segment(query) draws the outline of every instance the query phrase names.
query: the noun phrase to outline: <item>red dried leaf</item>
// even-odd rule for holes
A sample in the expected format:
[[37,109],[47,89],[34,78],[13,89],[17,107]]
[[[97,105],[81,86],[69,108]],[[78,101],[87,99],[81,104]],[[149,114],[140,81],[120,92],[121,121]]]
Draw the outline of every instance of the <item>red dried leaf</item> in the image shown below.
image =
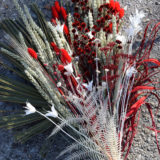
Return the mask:
[[37,60],[38,57],[36,52],[31,48],[28,48],[28,52],[33,58]]
[[133,93],[134,92],[141,90],[154,90],[155,88],[156,87],[148,86],[138,86],[134,88],[134,90],[133,88],[131,92]]
[[150,72],[144,80],[143,78],[144,83],[147,79],[148,80],[153,77],[153,76],[158,74],[159,72],[160,74],[160,70],[158,70],[156,71]]
[[145,62],[151,62],[157,64],[159,66],[160,66],[160,62],[156,59],[145,59],[147,60],[143,60],[143,61],[139,63],[141,64]]
[[136,113],[140,106],[145,103],[145,101],[148,96],[144,96],[142,97],[134,104],[130,107],[130,111],[128,113],[127,111],[126,117],[128,117],[132,115],[134,113]]
[[152,21],[150,21],[147,25],[144,32],[143,38],[141,42],[141,44],[136,54],[137,55],[139,55],[139,58],[142,53],[142,49],[144,48],[144,46],[146,39],[147,32],[149,28],[150,24],[151,26]]
[[154,119],[154,118],[151,107],[149,103],[146,103],[146,105],[150,114],[152,121],[152,125],[155,133],[155,137],[157,145],[157,147],[160,155],[160,150],[158,142],[158,138],[157,134],[156,125]]
[[144,94],[149,92],[143,92],[142,90],[142,92],[135,94],[131,97],[130,102],[131,103],[133,103],[139,96]]
[[[146,126],[144,126],[150,130],[154,131],[156,129]],[[156,130],[158,134],[159,132],[160,134],[160,130]]]
[[137,109],[141,106],[139,105],[142,105],[147,97],[148,96],[144,96],[140,98],[136,103],[132,105],[130,109]]
[[137,128],[136,128],[138,125],[140,117],[140,113],[142,112],[139,112],[138,119],[136,123],[135,124],[135,120],[136,116],[134,116],[131,120],[131,132],[132,130],[130,138],[128,135],[127,139],[129,137],[128,143],[127,141],[125,145],[125,146],[129,143],[126,155],[125,156],[124,160],[126,160],[128,156],[129,152],[131,148],[131,146],[133,142],[135,136],[137,132]]
[[[148,39],[148,43],[145,45],[148,47],[146,47],[142,57],[140,58],[141,53],[140,50],[141,52],[143,48],[141,46],[140,48],[139,52],[138,50],[139,58],[139,62],[143,59],[149,58],[150,53],[153,46],[153,44],[154,42],[159,29],[158,26],[159,28],[160,23],[160,22],[156,24],[153,28],[150,34]],[[148,28],[145,30],[146,33]],[[144,43],[144,41],[142,44],[143,47]]]

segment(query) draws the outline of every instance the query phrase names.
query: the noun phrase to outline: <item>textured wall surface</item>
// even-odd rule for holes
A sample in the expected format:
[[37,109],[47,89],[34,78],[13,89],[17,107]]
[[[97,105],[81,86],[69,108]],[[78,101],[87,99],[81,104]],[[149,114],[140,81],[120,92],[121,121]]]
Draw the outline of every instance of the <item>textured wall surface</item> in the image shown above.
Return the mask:
[[[13,135],[13,131],[8,131],[0,130],[0,160],[41,160],[39,153],[40,146],[47,135],[36,137],[24,144],[18,144],[14,142]],[[137,134],[129,155],[129,160],[159,160],[160,158],[156,145],[155,137],[153,132],[144,127],[144,125],[151,126],[151,121],[147,109],[142,107],[140,124],[139,125]],[[127,6],[127,10],[126,12],[127,16],[134,13],[136,8],[139,10],[143,10],[146,16],[143,22],[144,27],[148,21],[152,19],[156,20],[156,21],[160,20],[160,0],[120,0],[123,6]],[[14,19],[17,17],[17,13],[13,5],[12,0],[0,0],[0,20],[6,18],[10,18]],[[53,0],[21,0],[21,4],[25,3],[28,5],[33,2],[37,3],[39,7],[43,10],[47,18],[50,19],[50,15],[46,8],[53,3]],[[49,152],[53,152],[46,160],[54,160],[54,158],[61,149],[61,146],[64,146],[64,139],[60,140],[56,139],[52,147],[53,149]],[[151,56],[160,60],[160,37],[157,37]],[[0,103],[0,109],[5,108],[11,111],[18,107],[14,104],[4,103]],[[155,118],[156,123],[159,130],[160,130],[160,111]],[[153,105],[154,110],[155,112],[157,104],[151,96],[149,100]],[[144,34],[140,33],[136,41],[137,41],[137,44]],[[11,76],[11,72],[4,72],[9,76]],[[2,39],[2,32],[0,32],[0,39]],[[160,133],[158,137],[160,143]],[[160,74],[156,77],[159,78]],[[0,117],[2,114],[0,111]],[[58,145],[59,142],[62,145]],[[157,87],[160,88],[160,86]]]

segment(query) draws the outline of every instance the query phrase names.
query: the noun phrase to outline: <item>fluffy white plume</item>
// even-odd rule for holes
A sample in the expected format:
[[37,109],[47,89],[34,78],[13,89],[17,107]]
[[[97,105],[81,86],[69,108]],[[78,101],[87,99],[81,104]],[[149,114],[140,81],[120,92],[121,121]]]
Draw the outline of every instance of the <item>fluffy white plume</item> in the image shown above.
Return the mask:
[[133,67],[131,67],[127,69],[126,72],[126,76],[130,77],[137,72],[135,68]]
[[72,63],[70,63],[67,65],[63,67],[65,68],[67,72],[64,73],[65,75],[70,76],[73,72],[73,70]]
[[140,13],[136,8],[136,14],[135,12],[134,16],[130,16],[129,18],[130,22],[130,25],[128,29],[126,29],[126,34],[127,32],[128,37],[133,37],[142,29],[141,25],[140,27],[141,19],[145,17],[144,13],[142,12],[144,11],[140,11]]
[[26,106],[23,108],[27,109],[25,111],[27,116],[28,115],[36,112],[36,110],[34,106],[33,106],[28,102],[26,102]]
[[83,85],[86,89],[87,88],[88,91],[92,91],[93,84],[93,80],[91,81],[87,84],[88,83],[83,83]]
[[59,33],[63,33],[64,25],[63,23],[62,25],[58,23],[55,28],[56,28],[56,29]]
[[45,115],[46,116],[56,118],[58,117],[58,113],[55,109],[54,105],[52,105],[51,110],[52,111],[48,111]]

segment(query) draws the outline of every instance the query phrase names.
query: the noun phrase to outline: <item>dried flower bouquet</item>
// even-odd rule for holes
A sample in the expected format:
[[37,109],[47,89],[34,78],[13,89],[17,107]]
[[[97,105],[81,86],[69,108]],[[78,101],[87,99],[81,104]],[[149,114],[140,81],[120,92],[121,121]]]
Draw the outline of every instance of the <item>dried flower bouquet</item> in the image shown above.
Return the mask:
[[[24,111],[8,116],[2,117],[0,121],[0,126],[8,129],[22,127],[26,125],[31,124],[24,132],[20,132],[15,136],[18,141],[24,142],[34,135],[45,131],[52,127],[54,128],[49,138],[60,131],[73,140],[75,142],[65,150],[61,152],[58,158],[72,150],[73,154],[66,157],[67,160],[74,159],[116,160],[127,159],[128,154],[136,132],[140,116],[141,106],[147,107],[152,121],[152,127],[147,127],[154,131],[158,149],[160,152],[157,137],[157,130],[152,111],[152,106],[146,99],[152,94],[159,103],[160,99],[156,93],[158,90],[154,85],[159,82],[151,78],[159,72],[160,62],[156,59],[149,57],[157,34],[160,23],[155,24],[150,34],[148,34],[149,26],[155,22],[150,22],[145,29],[142,41],[137,51],[133,52],[133,44],[138,33],[142,30],[141,21],[145,16],[143,12],[135,11],[134,15],[130,15],[128,27],[122,25],[124,24],[123,18],[125,13],[125,8],[121,7],[118,1],[110,0],[72,0],[72,4],[68,1],[54,2],[54,6],[51,7],[52,17],[50,22],[46,21],[37,6],[33,4],[32,9],[37,16],[37,20],[33,20],[25,4],[23,10],[16,0],[13,1],[21,18],[14,21],[10,19],[2,21],[0,25],[5,32],[5,43],[1,43],[0,53],[16,66],[13,68],[4,62],[1,62],[2,66],[12,71],[24,81],[17,81],[0,74],[0,101],[14,102],[22,104],[26,103],[25,110],[26,116],[22,116]],[[155,65],[149,65],[150,62]]]

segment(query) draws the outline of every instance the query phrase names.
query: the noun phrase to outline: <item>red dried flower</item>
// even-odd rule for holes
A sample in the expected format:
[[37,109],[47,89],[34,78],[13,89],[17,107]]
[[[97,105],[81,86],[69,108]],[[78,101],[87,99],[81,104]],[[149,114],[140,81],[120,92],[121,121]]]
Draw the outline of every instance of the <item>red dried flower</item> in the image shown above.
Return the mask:
[[82,8],[83,12],[85,10],[87,10],[87,8],[83,6]]
[[31,56],[35,59],[37,60],[38,57],[36,52],[31,48],[28,48],[28,52],[30,55]]
[[72,23],[72,26],[75,27],[81,24],[80,23],[79,21],[76,21]]
[[74,7],[76,8],[74,8],[76,12],[77,12],[79,8],[76,6]]
[[125,12],[123,8],[121,8],[119,12],[119,17],[120,19],[124,16]]
[[78,52],[82,52],[80,51],[83,49],[79,48],[77,50]]
[[52,9],[52,14],[53,18],[54,18],[57,19],[55,18],[59,19],[59,16],[57,11],[55,7],[53,5],[51,9]]
[[62,63],[71,63],[72,59],[68,53],[65,49],[61,49],[61,59]]
[[95,31],[94,31],[92,31],[92,35],[94,35],[95,37],[96,33]]
[[85,40],[89,39],[88,38],[86,35],[82,35],[82,36],[84,39]]
[[64,20],[68,19],[67,18],[67,13],[64,7],[61,7],[61,13]]
[[105,18],[103,17],[101,17],[100,21],[101,19],[101,23],[105,23]]
[[91,52],[91,48],[88,46],[86,46],[85,49],[86,52],[90,53]]
[[54,5],[57,12],[60,13],[61,9],[60,5],[58,1],[55,1]]
[[98,28],[97,26],[96,31],[99,32],[101,28],[99,26]]
[[115,11],[119,12],[120,10],[120,6],[119,2],[115,2]]
[[102,8],[101,7],[97,9],[99,10],[97,11],[102,12]]
[[74,39],[78,39],[78,35],[76,35],[78,34],[74,35]]
[[76,29],[72,29],[72,32],[73,34],[76,33]]
[[118,45],[118,49],[122,49],[123,47],[120,45]]
[[52,46],[54,51],[57,53],[61,52],[60,51],[60,50],[57,45],[53,42],[51,42],[51,46]]
[[111,18],[108,14],[106,15],[105,15],[104,19],[105,17],[105,21],[106,20],[112,19]]
[[77,24],[75,22],[71,24],[73,25],[71,26],[76,27]]
[[63,29],[64,33],[68,36],[69,35],[69,31],[67,26],[68,25],[64,24],[64,28]]
[[104,4],[105,7],[108,8],[109,8],[109,3]]
[[85,28],[86,27],[86,23],[84,22],[82,22],[81,25],[82,28]]
[[73,44],[75,47],[78,46],[78,42],[76,41],[74,41]]
[[96,21],[99,25],[101,24],[101,20],[100,19]]
[[58,65],[58,69],[59,71],[63,71],[64,69],[64,65]]
[[104,32],[108,32],[108,27],[106,25],[103,29]]
[[79,26],[76,28],[80,31],[83,29],[81,28],[83,27]]
[[85,31],[86,33],[90,31],[89,30],[88,28],[85,28]]
[[78,18],[79,19],[80,18],[80,14],[78,13],[74,13],[74,17]]
[[120,40],[116,40],[116,43],[121,44],[122,42]]
[[96,52],[93,51],[92,54],[94,57],[96,54]]
[[57,25],[56,20],[53,18],[52,17],[51,22],[55,25]]
[[96,30],[97,26],[98,25],[94,25],[93,28],[94,29]]
[[115,4],[114,0],[110,0],[109,7],[110,9],[114,10],[115,8]]

